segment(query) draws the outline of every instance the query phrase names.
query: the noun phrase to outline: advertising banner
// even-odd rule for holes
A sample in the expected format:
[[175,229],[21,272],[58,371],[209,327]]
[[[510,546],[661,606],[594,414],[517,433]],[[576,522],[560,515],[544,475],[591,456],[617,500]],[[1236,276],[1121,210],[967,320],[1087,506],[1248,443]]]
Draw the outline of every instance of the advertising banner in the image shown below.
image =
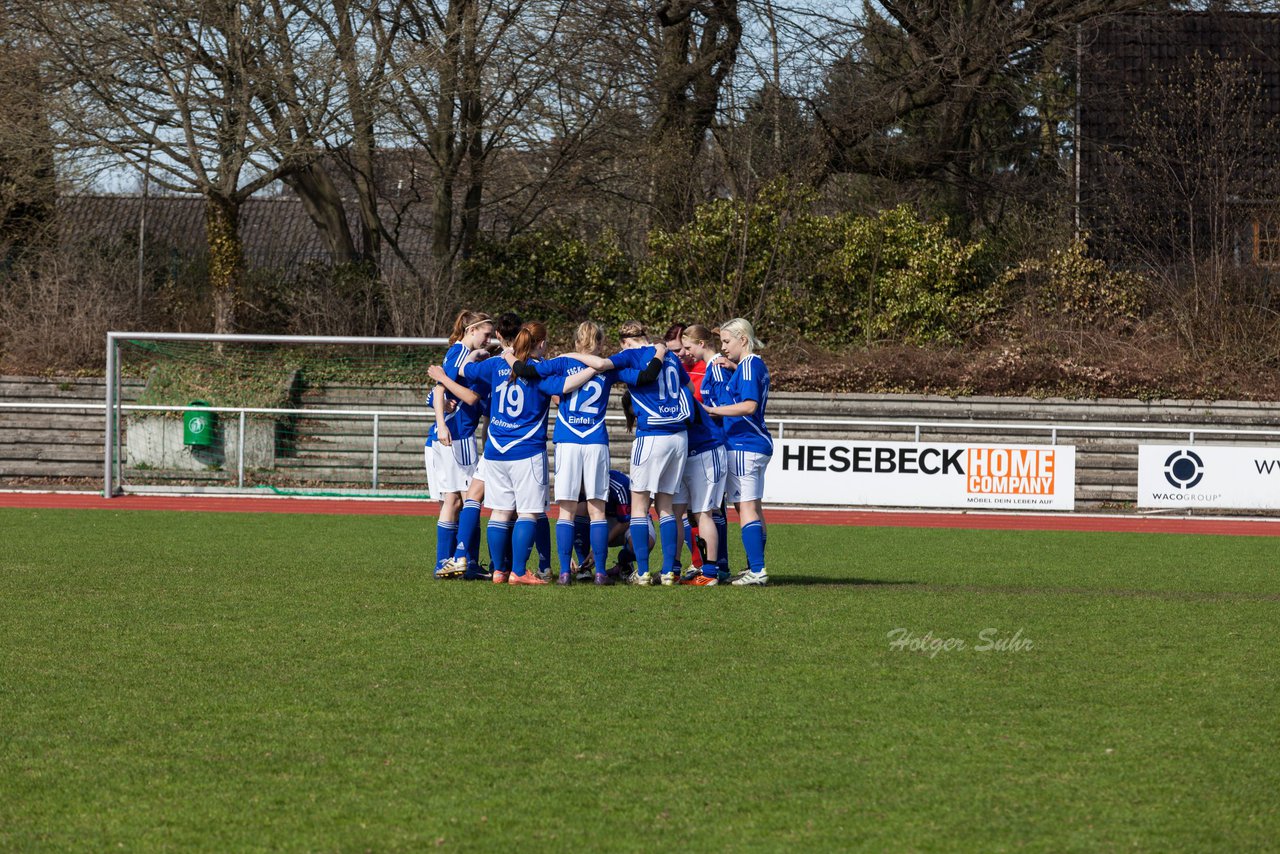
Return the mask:
[[1074,509],[1075,485],[1075,448],[1071,446],[993,445],[985,443],[953,443],[810,440],[777,440],[765,479],[765,501],[787,503],[948,508],[1066,510]]
[[1138,502],[1139,508],[1174,508],[1207,507],[1230,509],[1280,509],[1280,447],[1252,447],[1196,445],[1139,445]]

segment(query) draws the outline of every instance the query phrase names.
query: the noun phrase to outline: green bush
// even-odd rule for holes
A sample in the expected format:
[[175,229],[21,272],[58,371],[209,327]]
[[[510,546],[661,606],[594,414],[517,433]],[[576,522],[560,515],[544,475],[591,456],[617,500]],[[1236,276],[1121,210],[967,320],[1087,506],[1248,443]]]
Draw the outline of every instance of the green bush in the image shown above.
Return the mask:
[[618,294],[627,292],[633,277],[632,265],[613,233],[607,233],[595,241],[583,239],[561,226],[517,236],[506,242],[488,241],[481,243],[464,269],[468,289],[475,297],[468,302],[487,311],[514,309],[527,316],[542,319],[554,326],[564,326],[588,319],[604,320]]
[[924,222],[906,205],[869,217],[844,214],[827,216],[811,213],[812,193],[777,180],[752,201],[722,200],[700,206],[692,223],[675,233],[657,232],[650,235],[650,257],[638,272],[645,308],[664,307],[669,316],[711,316],[714,321],[741,315],[754,321],[764,336],[796,333],[815,343],[838,346],[853,340],[890,339],[912,342],[958,342],[996,310],[977,273],[978,243],[964,244],[946,235],[947,222]]
[[1103,260],[1088,257],[1086,242],[1076,239],[1065,248],[1049,252],[1046,258],[1027,259],[1007,271],[1000,284],[1004,288],[1015,287],[1022,293],[1032,311],[1072,327],[1127,327],[1139,318],[1146,300],[1149,284],[1135,272],[1111,270]]
[[799,335],[815,343],[837,347],[853,340],[898,340],[916,343],[960,341],[994,311],[994,300],[989,298],[976,271],[977,243],[964,244],[946,235],[946,221],[926,222],[904,205],[872,217],[813,214],[814,192],[783,179],[768,184],[753,200],[721,199],[698,206],[692,221],[677,231],[652,230],[648,239],[649,257],[632,264],[612,235],[591,243],[559,228],[481,246],[468,267],[468,280],[479,304],[495,307],[518,306],[522,312],[563,325],[590,318],[611,326],[632,317],[657,328],[677,319],[715,324],[739,315],[752,320],[762,337]]

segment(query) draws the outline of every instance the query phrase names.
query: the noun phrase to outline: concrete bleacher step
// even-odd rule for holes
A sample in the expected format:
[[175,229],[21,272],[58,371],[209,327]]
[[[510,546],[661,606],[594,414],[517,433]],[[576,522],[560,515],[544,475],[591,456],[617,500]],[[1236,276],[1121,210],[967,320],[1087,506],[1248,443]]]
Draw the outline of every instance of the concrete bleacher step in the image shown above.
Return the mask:
[[[1136,496],[1137,445],[1185,443],[1187,433],[1225,426],[1268,429],[1280,423],[1280,406],[1263,403],[1176,401],[1153,402],[921,397],[776,393],[770,397],[769,419],[792,418],[884,420],[895,423],[882,426],[787,423],[779,432],[786,438],[828,439],[841,442],[914,441],[917,422],[943,422],[920,430],[922,441],[1049,444],[1049,430],[963,426],[955,422],[1057,422],[1060,426],[1131,425],[1135,429],[1109,434],[1080,434],[1073,430],[1059,430],[1056,443],[1076,447],[1078,501],[1131,502]],[[100,477],[104,420],[100,410],[0,410],[0,477]],[[302,416],[282,423],[275,476],[286,480],[359,487],[370,485],[374,427],[370,416]],[[425,404],[426,385],[377,387],[350,384],[307,389],[300,400],[305,409],[402,410],[412,415],[378,419],[379,483],[424,487],[422,447],[433,417]],[[100,404],[106,391],[101,379],[53,379],[0,377],[0,400]],[[146,480],[234,485],[237,475],[233,451],[223,471],[166,473],[147,470],[128,470],[132,477]],[[631,436],[616,422],[611,422],[611,466],[627,469]],[[129,380],[121,390],[125,400],[135,399],[142,389],[141,381]],[[1226,438],[1197,433],[1197,444],[1230,443]],[[1157,434],[1136,429],[1164,425],[1175,431]],[[1252,444],[1265,441],[1261,437],[1235,440]],[[261,475],[248,471],[247,483]]]

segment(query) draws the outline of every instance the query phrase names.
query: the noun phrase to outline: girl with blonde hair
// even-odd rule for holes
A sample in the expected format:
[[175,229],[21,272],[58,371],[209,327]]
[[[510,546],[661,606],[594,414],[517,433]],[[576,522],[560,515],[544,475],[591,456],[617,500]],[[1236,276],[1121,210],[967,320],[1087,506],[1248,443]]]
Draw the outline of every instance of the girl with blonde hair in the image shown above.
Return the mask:
[[[606,515],[606,500],[609,495],[609,439],[605,419],[611,388],[618,378],[617,370],[606,370],[596,374],[570,394],[560,398],[553,436],[555,447],[554,493],[560,511],[556,526],[556,543],[560,561],[559,584],[571,584],[574,577],[572,562],[577,510],[580,501],[586,501],[588,518],[588,538],[595,567],[595,584],[611,584],[606,573],[609,535],[609,525]],[[514,375],[532,380],[554,377],[570,377],[590,369],[580,360],[569,355],[535,363],[518,360],[512,354],[507,357]],[[599,323],[584,321],[575,331],[575,352],[598,358],[604,346],[604,329]]]
[[724,354],[738,366],[713,405],[704,405],[707,412],[722,419],[728,454],[727,499],[735,504],[742,527],[742,540],[749,568],[731,581],[734,586],[766,585],[768,581],[764,552],[766,537],[762,507],[765,473],[773,451],[773,442],[765,420],[770,381],[768,369],[758,352],[763,346],[749,321],[743,318],[736,318],[721,325],[720,340]]

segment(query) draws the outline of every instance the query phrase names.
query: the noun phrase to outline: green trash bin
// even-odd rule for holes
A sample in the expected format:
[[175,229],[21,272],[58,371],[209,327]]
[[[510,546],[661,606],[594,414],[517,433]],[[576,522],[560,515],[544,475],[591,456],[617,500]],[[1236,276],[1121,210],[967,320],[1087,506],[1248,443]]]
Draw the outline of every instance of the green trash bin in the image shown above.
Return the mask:
[[[191,446],[207,446],[212,445],[216,414],[211,412],[185,411],[183,415],[184,425],[184,445]],[[211,406],[207,401],[197,400],[190,402],[189,406]]]

